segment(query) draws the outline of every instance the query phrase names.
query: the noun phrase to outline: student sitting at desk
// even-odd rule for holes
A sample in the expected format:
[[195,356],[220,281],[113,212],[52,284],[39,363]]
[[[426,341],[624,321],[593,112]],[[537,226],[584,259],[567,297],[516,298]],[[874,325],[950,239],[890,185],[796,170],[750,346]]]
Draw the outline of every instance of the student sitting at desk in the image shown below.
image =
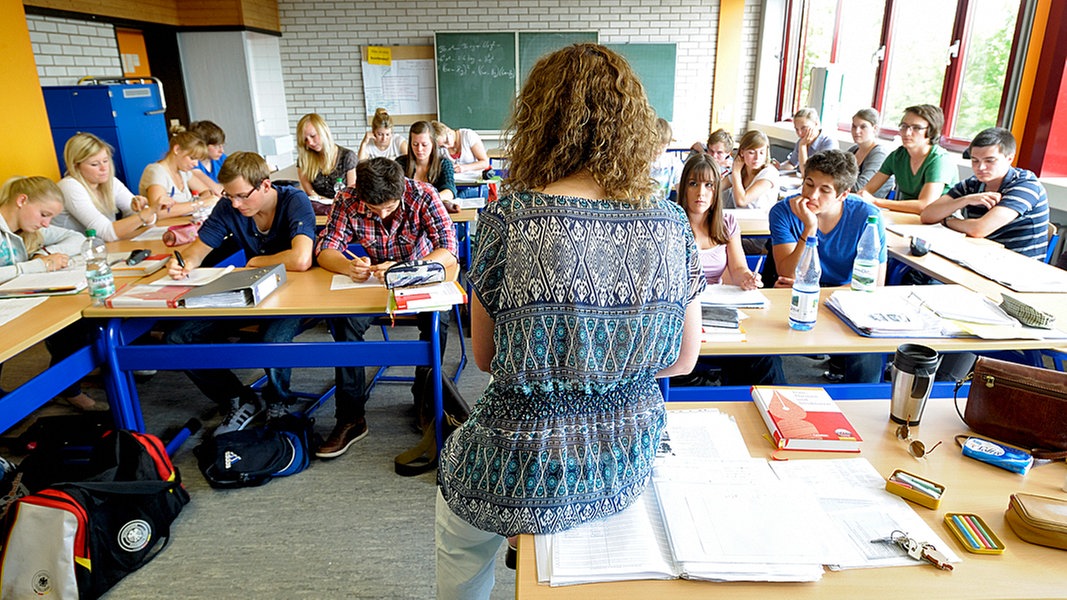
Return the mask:
[[91,133],[78,133],[67,140],[64,149],[64,160],[67,166],[67,174],[57,185],[62,192],[64,203],[63,210],[53,221],[53,225],[82,232],[93,229],[100,238],[107,242],[133,238],[155,223],[158,217],[158,212],[150,207],[147,198],[135,195],[119,180],[115,178],[111,146]]
[[[858,171],[855,156],[839,150],[829,150],[813,155],[806,164],[801,193],[772,207],[769,214],[769,219],[773,256],[779,277],[775,287],[790,287],[807,238],[817,235],[819,257],[822,269],[821,287],[849,285],[858,243],[865,228],[868,215],[878,217],[878,228],[881,247],[877,285],[884,285],[887,254],[884,229],[879,209],[849,193]],[[851,383],[876,383],[882,380],[882,359],[876,354],[846,355],[844,363],[844,381]]]
[[[470,129],[453,130],[443,123],[436,121],[432,121],[436,142],[448,158],[452,160],[455,174],[470,173],[476,177],[491,166],[487,152],[481,139],[476,132]],[[457,193],[458,198],[475,198],[486,195],[488,191],[485,186],[463,186]]]
[[[384,281],[384,271],[397,262],[419,259],[439,262],[447,268],[457,263],[458,245],[452,223],[436,191],[429,184],[404,177],[404,171],[396,161],[381,157],[359,162],[357,169],[356,186],[342,191],[326,225],[319,235],[316,248],[319,265],[333,272],[348,275],[356,282],[367,281],[372,275],[379,281]],[[316,453],[318,458],[336,458],[368,434],[364,408],[367,399],[365,367],[337,367],[336,372],[336,423],[330,435]],[[333,320],[333,333],[336,341],[362,341],[372,317],[347,317]],[[422,403],[421,383],[428,380],[429,366],[416,367],[416,384],[412,388],[417,407]],[[432,313],[418,313],[417,318],[421,341],[431,340]],[[440,349],[444,352],[447,335],[447,322],[442,318],[439,325]],[[349,244],[361,245],[367,256],[347,258]]]
[[297,162],[300,186],[309,197],[316,214],[329,215],[330,207],[340,189],[352,186],[355,182],[355,168],[358,161],[356,153],[349,149],[338,145],[334,142],[330,128],[322,117],[314,112],[301,117],[297,125],[297,143],[298,155]]
[[813,108],[801,108],[793,116],[793,126],[798,139],[793,150],[788,156],[786,162],[780,164],[774,161],[774,165],[781,171],[790,171],[794,169],[798,170],[798,175],[803,176],[805,166],[808,157],[825,150],[837,148],[837,143],[823,132],[820,126],[818,112]]
[[[228,157],[219,172],[219,179],[224,188],[224,201],[219,202],[200,229],[198,238],[183,251],[184,266],[175,258],[168,263],[168,274],[179,283],[229,236],[233,237],[247,258],[246,267],[257,267],[284,264],[287,271],[305,271],[312,266],[315,231],[315,217],[307,197],[302,191],[286,186],[274,188],[269,178],[270,170],[265,160],[256,153],[236,152]],[[214,434],[244,429],[265,407],[252,389],[245,385],[228,369],[185,371],[200,391],[216,402],[225,417]],[[252,324],[259,325],[258,338],[265,342],[291,342],[300,327],[300,318],[274,319],[208,319],[183,321],[164,336],[167,344],[216,343],[225,340],[239,330]],[[262,391],[268,418],[281,417],[292,400],[289,384],[290,368],[267,368],[268,383]]]
[[993,127],[979,132],[970,144],[970,159],[974,175],[959,183],[921,211],[922,223],[942,223],[948,228],[962,232],[971,237],[995,240],[1011,250],[1041,260],[1045,258],[1048,240],[1049,208],[1046,190],[1032,171],[1012,167],[1016,146],[1016,140],[1008,129]]
[[657,196],[663,199],[669,198],[671,191],[678,187],[683,166],[676,154],[667,150],[673,137],[672,130],[668,121],[662,118],[656,118],[656,128],[658,136],[658,154],[652,163],[650,176],[657,182]]
[[723,181],[723,208],[757,208],[767,210],[778,201],[779,183],[779,170],[771,164],[769,150],[770,142],[766,135],[758,130],[750,130],[741,137],[737,156],[733,159],[730,174]]
[[[44,177],[15,177],[7,181],[0,190],[0,284],[22,274],[52,272],[68,267],[72,258],[80,253],[84,235],[58,226],[49,226],[52,219],[63,210],[63,194],[55,183]],[[88,343],[88,329],[78,322],[47,338],[46,345],[51,355],[50,366],[54,365]],[[79,410],[91,410],[99,408],[91,397],[81,391],[79,383],[75,383],[60,394],[61,398]]]
[[[749,270],[742,246],[740,227],[732,215],[723,212],[718,191],[720,180],[717,164],[711,154],[695,154],[685,163],[678,188],[678,202],[685,212],[693,231],[705,280],[710,286],[728,281],[748,291],[764,286],[760,275]],[[785,383],[780,357],[702,357],[691,375],[672,379],[672,384],[701,385],[704,373],[713,367],[721,372],[721,385],[780,385]]]
[[385,108],[377,108],[373,117],[371,130],[366,133],[358,149],[358,160],[365,160],[370,158],[381,157],[396,159],[401,156],[408,154],[408,142],[401,135],[394,135],[392,118]]
[[[854,144],[847,150],[856,156],[859,172],[851,191],[858,194],[878,171],[888,155],[887,149],[878,142],[879,123],[880,119],[878,112],[872,108],[863,108],[853,116],[850,131]],[[885,198],[893,188],[893,181],[890,177],[873,195],[880,198]]]
[[710,154],[719,167],[720,175],[724,178],[728,176],[731,170],[733,159],[734,139],[728,131],[720,128],[710,134],[706,145],[700,142],[694,143],[687,160],[697,154]]
[[[947,192],[957,179],[957,169],[943,148],[938,145],[941,129],[944,124],[944,116],[940,107],[926,104],[907,107],[898,127],[902,145],[889,154],[881,166],[859,194],[865,200],[885,209],[918,214],[929,204]],[[875,195],[891,176],[896,178],[897,196],[891,200],[880,198]]]
[[218,173],[227,156],[224,151],[225,133],[218,125],[211,121],[203,120],[193,122],[189,125],[188,130],[201,138],[207,147],[207,157],[199,160],[193,172],[194,176],[198,181],[209,189],[216,195],[221,195],[222,187],[218,181]]
[[433,137],[434,130],[428,121],[419,121],[411,125],[409,132],[410,145],[408,143],[406,155],[395,158],[404,171],[405,177],[433,185],[447,211],[453,213],[459,212],[459,205],[452,201],[456,198],[456,189],[452,161],[445,158],[438,152]]
[[532,68],[516,101],[509,150],[511,165],[507,195],[483,209],[470,277],[475,293],[471,298],[472,344],[476,364],[493,376],[466,423],[446,439],[439,466],[436,524],[438,599],[488,598],[494,582],[494,560],[507,535],[563,531],[625,510],[646,491],[665,419],[663,400],[655,378],[690,372],[699,351],[700,310],[695,298],[705,286],[691,230],[679,206],[655,200],[648,169],[655,152],[654,114],[637,77],[622,56],[597,44],[575,44],[541,58]]
[[208,157],[207,145],[196,135],[178,125],[173,131],[166,156],[159,161],[146,166],[142,175],[139,186],[139,192],[149,200],[149,206],[165,217],[189,215],[202,208],[205,204],[212,205],[218,200],[212,191],[193,177],[192,173],[199,161]]

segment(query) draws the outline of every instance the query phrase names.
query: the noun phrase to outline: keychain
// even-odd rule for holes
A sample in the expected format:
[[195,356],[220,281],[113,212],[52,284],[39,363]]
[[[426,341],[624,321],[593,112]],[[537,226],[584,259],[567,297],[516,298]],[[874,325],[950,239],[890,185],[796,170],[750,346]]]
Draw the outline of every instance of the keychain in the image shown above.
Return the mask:
[[899,530],[894,530],[891,535],[884,538],[874,539],[870,543],[894,543],[903,550],[912,558],[919,561],[926,561],[942,570],[953,570],[953,566],[948,562],[947,557],[939,551],[932,544],[918,541]]

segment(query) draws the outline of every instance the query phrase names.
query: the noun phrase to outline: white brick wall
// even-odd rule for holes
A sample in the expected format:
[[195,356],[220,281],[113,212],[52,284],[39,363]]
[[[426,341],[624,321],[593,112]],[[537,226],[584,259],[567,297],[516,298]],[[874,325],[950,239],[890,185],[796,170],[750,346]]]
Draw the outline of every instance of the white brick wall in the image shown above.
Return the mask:
[[27,15],[27,22],[41,86],[75,85],[82,76],[109,77],[122,77],[123,73],[113,26],[109,24],[34,15]]
[[[281,59],[291,126],[304,114],[317,111],[327,120],[338,143],[355,148],[367,129],[359,52],[363,45],[432,45],[434,31],[491,30],[598,30],[603,43],[648,42],[675,42],[678,46],[676,69],[676,91],[673,128],[679,146],[707,138],[718,18],[718,2],[705,0],[514,0],[504,3],[494,0],[406,0],[384,1],[322,0],[278,0],[282,30]],[[745,12],[745,84],[740,92],[741,122],[749,120],[761,0],[747,0]]]

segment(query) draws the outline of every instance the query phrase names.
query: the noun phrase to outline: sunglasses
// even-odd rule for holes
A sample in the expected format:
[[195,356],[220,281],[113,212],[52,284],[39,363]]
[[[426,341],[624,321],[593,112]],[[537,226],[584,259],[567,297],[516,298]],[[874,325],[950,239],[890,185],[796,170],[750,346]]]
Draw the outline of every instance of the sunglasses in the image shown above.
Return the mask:
[[[928,455],[943,442],[939,441],[928,449],[923,441],[911,439],[910,425],[906,422],[897,428],[896,433],[896,437],[901,440],[909,441],[908,448],[909,454],[916,458],[923,458]],[[910,421],[910,414],[907,420]]]

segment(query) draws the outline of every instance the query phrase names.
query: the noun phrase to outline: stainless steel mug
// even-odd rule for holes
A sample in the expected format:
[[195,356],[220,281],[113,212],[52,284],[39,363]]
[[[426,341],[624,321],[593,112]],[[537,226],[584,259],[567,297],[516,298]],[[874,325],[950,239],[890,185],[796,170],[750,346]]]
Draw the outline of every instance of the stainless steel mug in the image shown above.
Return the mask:
[[919,344],[902,344],[897,348],[892,366],[891,380],[892,384],[890,417],[896,423],[907,423],[912,426],[919,424],[927,400],[933,387],[935,375],[942,358],[936,350]]

